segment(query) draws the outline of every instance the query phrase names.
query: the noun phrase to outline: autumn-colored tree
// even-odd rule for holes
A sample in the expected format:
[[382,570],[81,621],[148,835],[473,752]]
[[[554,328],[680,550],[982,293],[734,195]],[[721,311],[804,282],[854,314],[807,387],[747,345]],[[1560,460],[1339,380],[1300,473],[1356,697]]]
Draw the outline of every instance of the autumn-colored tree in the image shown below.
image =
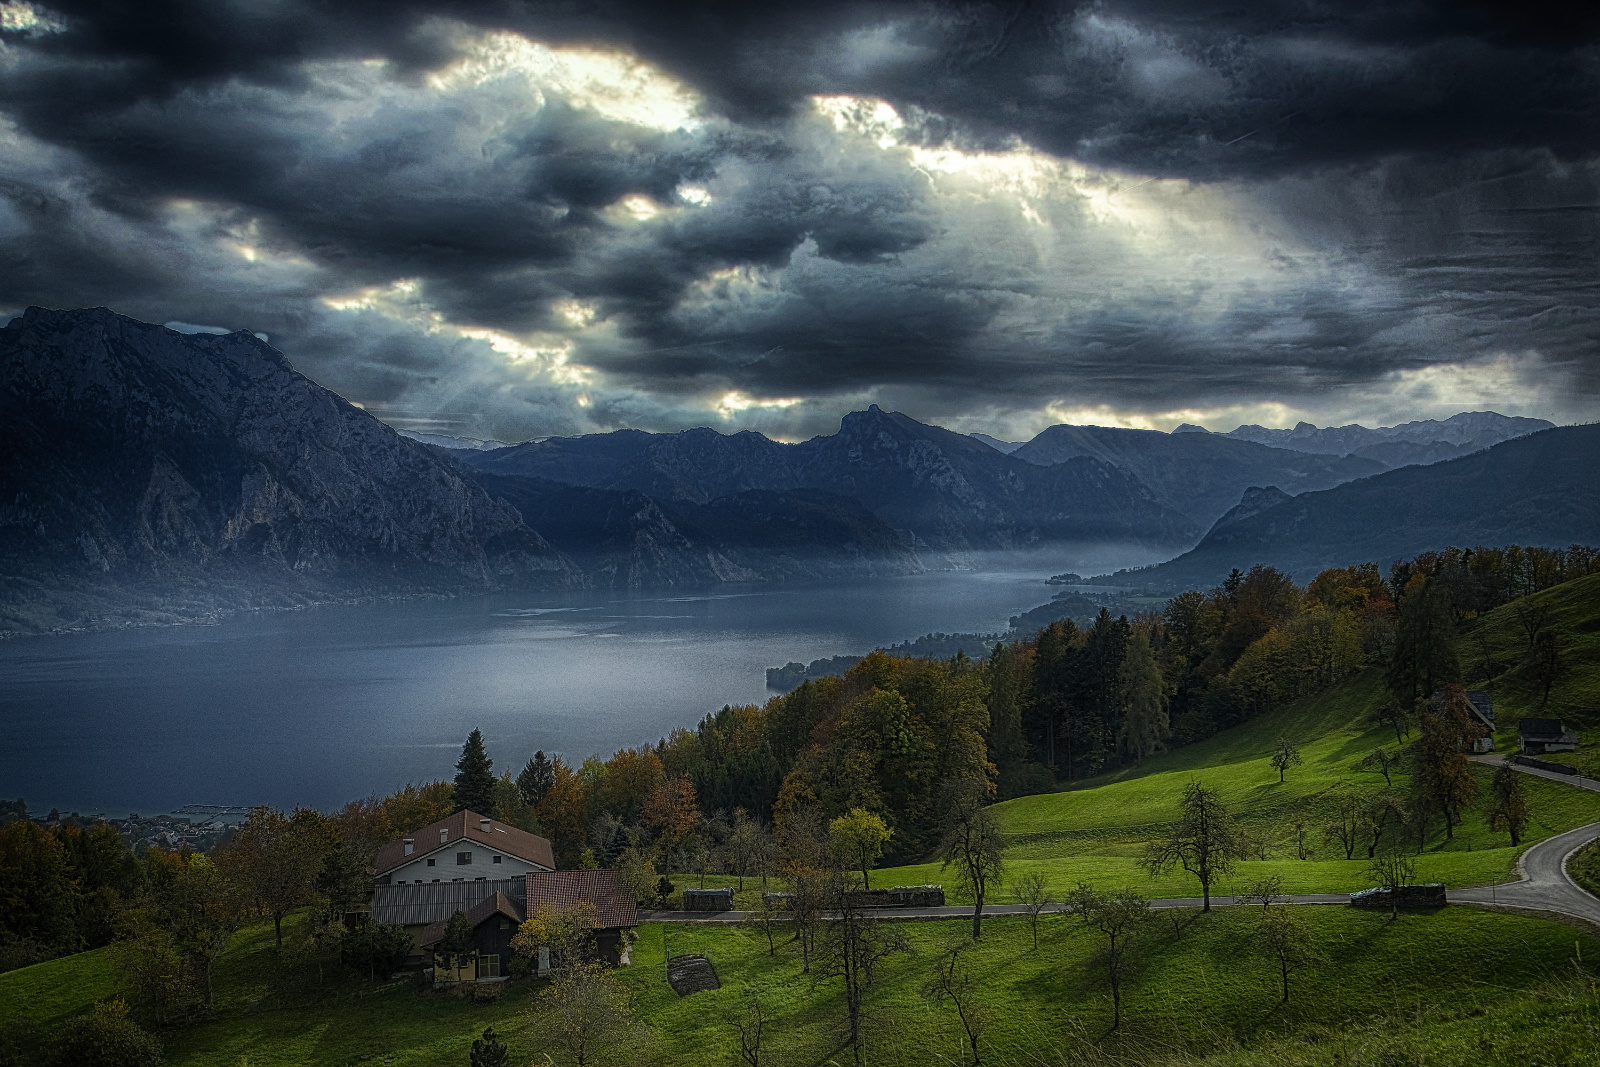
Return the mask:
[[275,946],[282,951],[282,920],[290,911],[313,902],[317,878],[324,858],[340,844],[340,833],[335,823],[313,809],[297,808],[291,816],[265,806],[253,809],[228,845],[218,852],[218,862],[224,875],[240,886],[250,903],[274,919]]
[[696,789],[687,777],[668,777],[659,781],[643,806],[640,824],[656,833],[658,839],[666,849],[676,849],[695,828],[700,816],[696,802]]
[[1496,770],[1491,783],[1493,802],[1486,815],[1490,828],[1495,831],[1509,832],[1512,846],[1520,845],[1523,831],[1530,818],[1530,809],[1523,786],[1521,774],[1503,762]]
[[624,823],[631,824],[638,821],[645,806],[666,777],[661,760],[651,748],[621,749],[607,763],[599,799],[605,810],[614,815]]
[[563,967],[579,963],[591,956],[594,932],[597,928],[597,913],[592,902],[582,901],[571,905],[540,904],[535,914],[520,925],[510,944],[515,954],[527,958],[536,957],[540,947],[548,948],[552,966]]
[[575,865],[579,854],[586,845],[589,820],[589,795],[586,783],[559,756],[552,761],[552,782],[537,810],[539,823],[551,841],[558,867],[569,868]]
[[841,866],[861,872],[864,888],[870,889],[870,871],[882,855],[884,847],[893,834],[880,815],[859,808],[854,808],[829,824],[830,843],[841,861]]
[[1481,788],[1472,774],[1466,751],[1476,738],[1483,736],[1485,730],[1472,712],[1470,702],[1460,686],[1448,685],[1438,699],[1425,704],[1420,723],[1420,738],[1414,750],[1415,779],[1413,785],[1420,789],[1430,804],[1445,815],[1447,839],[1453,839],[1453,828],[1462,821],[1464,810],[1477,796]]

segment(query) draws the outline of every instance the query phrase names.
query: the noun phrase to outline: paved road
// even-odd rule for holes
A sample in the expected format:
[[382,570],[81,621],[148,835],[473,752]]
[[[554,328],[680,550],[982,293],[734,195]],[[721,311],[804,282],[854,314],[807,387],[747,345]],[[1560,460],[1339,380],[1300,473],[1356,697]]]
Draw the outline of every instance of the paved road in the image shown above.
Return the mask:
[[[1456,903],[1501,905],[1573,916],[1600,925],[1600,900],[1576,886],[1565,873],[1565,862],[1574,851],[1600,836],[1600,821],[1553,837],[1529,848],[1517,863],[1518,880],[1504,884],[1447,891],[1447,900]],[[744,911],[719,912],[640,911],[640,920],[654,922],[738,923],[754,914]],[[885,910],[884,917],[902,921],[918,921],[970,918],[973,910],[970,905]],[[1514,764],[1517,771],[1600,793],[1600,781],[1545,771]],[[1335,894],[1298,894],[1275,898],[1280,902],[1299,904],[1349,904],[1349,893]],[[1160,909],[1200,907],[1201,897],[1154,899],[1150,905]],[[984,917],[1026,914],[1026,909],[1019,904],[986,905]],[[1238,905],[1239,897],[1213,895],[1212,907]],[[1474,757],[1475,762],[1498,767],[1500,756]],[[1066,905],[1057,904],[1045,910],[1049,912],[1065,912]]]
[[[1451,902],[1499,904],[1558,913],[1600,924],[1600,900],[1578,887],[1566,874],[1565,863],[1573,852],[1600,836],[1600,823],[1593,823],[1550,838],[1531,847],[1523,855],[1517,865],[1518,880],[1497,885],[1449,891],[1447,897]],[[1600,781],[1511,764],[1516,771],[1600,793]],[[1474,757],[1476,762],[1491,766],[1500,766],[1501,756]]]

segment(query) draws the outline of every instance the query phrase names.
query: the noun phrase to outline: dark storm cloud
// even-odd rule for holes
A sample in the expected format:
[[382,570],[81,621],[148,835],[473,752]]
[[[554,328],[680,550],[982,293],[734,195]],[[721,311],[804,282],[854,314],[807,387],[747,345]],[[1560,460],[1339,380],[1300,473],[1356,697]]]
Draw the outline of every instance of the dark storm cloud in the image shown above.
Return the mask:
[[[209,2],[98,5],[71,1],[35,6],[51,24],[8,31],[0,58],[0,107],[11,122],[0,172],[1,304],[108,304],[147,318],[261,328],[321,381],[378,405],[486,413],[488,432],[515,435],[625,422],[666,427],[701,421],[718,390],[806,401],[759,417],[784,432],[827,430],[842,404],[898,395],[929,417],[1078,405],[1149,413],[1283,401],[1308,410],[1344,389],[1380,390],[1396,374],[1523,351],[1566,376],[1583,411],[1596,390],[1600,17],[1540,5],[1195,3],[767,5]],[[535,106],[498,81],[443,95],[429,84],[490,31],[632,52],[701,94],[700,122],[651,127],[548,92]],[[1133,177],[989,179],[988,192],[906,160],[910,146],[1006,154],[1026,149]],[[526,335],[560,334],[581,311],[606,327],[570,352],[596,379],[500,349],[440,324]],[[808,102],[814,94],[884,98],[902,122],[886,149],[858,130],[833,131]],[[1144,214],[1106,219],[1094,196],[1118,196]],[[1226,192],[1202,212],[1191,204],[1206,186]],[[1144,178],[1197,182],[1157,195]],[[630,196],[649,201],[633,218],[618,212]]]

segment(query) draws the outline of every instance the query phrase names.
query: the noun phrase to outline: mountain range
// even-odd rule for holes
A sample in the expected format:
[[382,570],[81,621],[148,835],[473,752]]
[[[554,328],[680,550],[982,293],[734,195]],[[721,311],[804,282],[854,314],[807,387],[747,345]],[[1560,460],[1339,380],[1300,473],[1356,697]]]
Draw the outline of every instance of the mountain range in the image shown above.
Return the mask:
[[[496,447],[498,442],[399,432],[295,371],[282,354],[254,334],[182,334],[100,309],[61,311],[31,308],[0,331],[0,630],[15,632],[192,617],[254,605],[286,605],[336,598],[554,587],[645,587],[903,574],[976,564],[981,553],[1064,552],[1072,545],[1118,543],[1174,554],[1196,545],[1179,571],[1196,573],[1243,552],[1288,550],[1272,540],[1291,504],[1313,509],[1332,491],[1349,515],[1380,516],[1365,494],[1404,482],[1420,500],[1435,471],[1481,463],[1512,446],[1547,439],[1550,430],[1435,467],[1388,471],[1375,446],[1473,448],[1524,432],[1532,422],[1483,413],[1380,431],[1381,442],[1339,427],[1341,453],[1320,430],[1271,431],[1302,447],[1282,447],[1232,434],[1057,426],[1017,445],[960,434],[875,407],[845,416],[837,433],[790,444],[752,433],[618,431]],[[1538,495],[1543,510],[1515,528],[1537,544],[1586,521],[1582,493],[1562,512],[1554,484],[1575,468],[1555,462],[1513,478],[1450,475],[1451,491],[1477,500],[1463,512],[1455,499],[1407,521],[1431,542],[1494,525],[1466,522]],[[1347,516],[1302,520],[1288,536],[1317,544]],[[1332,558],[1358,542],[1304,549],[1305,558]]]
[[1427,550],[1453,546],[1522,544],[1552,546],[1600,541],[1600,424],[1553,428],[1510,440],[1471,455],[1427,466],[1409,466],[1327,490],[1290,496],[1277,489],[1255,488],[1214,525],[1197,547],[1167,563],[1119,576],[1156,592],[1213,584],[1232,569],[1267,563],[1305,582],[1324,568],[1374,561],[1381,567]]
[[[1551,428],[1554,424],[1542,419],[1504,416],[1494,412],[1463,412],[1444,420],[1416,421],[1391,427],[1369,428],[1354,424],[1321,428],[1302,421],[1291,429],[1274,429],[1244,424],[1222,436],[1305,453],[1358,457],[1377,461],[1390,468],[1419,464],[1429,464],[1466,455],[1517,437]],[[1201,427],[1187,426],[1181,430],[1206,432]]]

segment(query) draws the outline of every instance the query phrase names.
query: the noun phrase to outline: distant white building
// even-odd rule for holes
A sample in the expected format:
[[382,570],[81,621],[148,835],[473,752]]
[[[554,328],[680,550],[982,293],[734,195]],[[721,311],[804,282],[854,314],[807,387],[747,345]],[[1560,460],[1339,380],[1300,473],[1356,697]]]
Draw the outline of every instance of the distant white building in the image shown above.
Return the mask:
[[372,873],[377,886],[516,879],[526,874],[553,871],[556,865],[549,840],[469,811],[461,811],[428,826],[407,837],[384,846],[375,857]]

